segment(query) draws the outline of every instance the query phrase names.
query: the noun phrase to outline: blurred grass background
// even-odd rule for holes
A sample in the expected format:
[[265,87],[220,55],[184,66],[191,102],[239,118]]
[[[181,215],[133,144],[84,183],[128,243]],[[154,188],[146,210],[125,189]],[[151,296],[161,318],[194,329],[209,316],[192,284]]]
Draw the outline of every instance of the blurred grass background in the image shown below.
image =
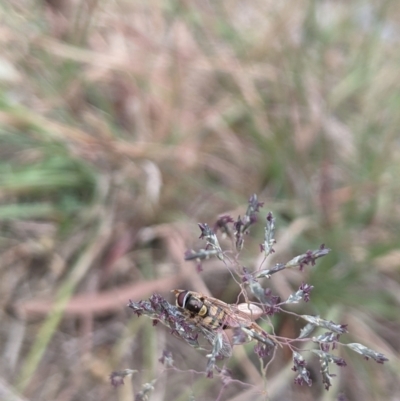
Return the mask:
[[[396,1],[235,1],[149,1],[50,0],[39,2],[19,0],[1,2],[0,44],[0,281],[1,323],[0,398],[14,400],[131,400],[145,382],[158,378],[150,400],[283,400],[334,400],[343,391],[349,400],[395,400],[400,389],[398,378],[400,266],[399,222],[400,174],[400,4]],[[192,372],[205,370],[206,358],[150,322],[132,317],[126,307],[127,299],[141,300],[158,291],[168,298],[172,288],[192,288],[234,303],[238,291],[224,267],[212,261],[199,276],[191,263],[183,263],[183,251],[196,245],[198,221],[212,223],[220,213],[243,214],[248,197],[255,192],[265,204],[263,215],[270,209],[277,219],[277,253],[268,263],[283,261],[325,243],[333,252],[304,273],[284,272],[265,284],[285,298],[304,280],[315,286],[310,304],[295,309],[349,324],[350,334],[341,340],[361,343],[386,354],[391,361],[383,367],[341,350],[349,365],[339,370],[329,393],[322,391],[316,366],[313,388],[294,387],[289,354],[278,355],[268,374],[267,394],[259,395],[261,378],[251,345],[238,348],[228,365],[238,380],[221,390],[221,382]],[[110,372],[128,367],[139,371],[133,378],[134,390],[115,391],[107,382]],[[243,264],[255,267],[264,230],[261,224],[248,238]],[[158,360],[165,346],[172,350],[177,366],[185,372],[163,372]],[[277,334],[293,337],[298,333],[298,322],[278,316],[275,321]]]

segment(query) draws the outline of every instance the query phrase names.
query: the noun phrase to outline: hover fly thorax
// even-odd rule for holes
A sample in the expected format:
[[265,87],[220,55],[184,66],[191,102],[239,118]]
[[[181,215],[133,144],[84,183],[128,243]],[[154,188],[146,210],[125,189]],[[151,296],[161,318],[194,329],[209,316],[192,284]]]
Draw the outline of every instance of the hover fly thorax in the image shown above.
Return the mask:
[[176,305],[186,310],[190,314],[191,318],[201,318],[201,323],[206,326],[212,329],[216,329],[221,327],[225,328],[225,323],[226,312],[221,308],[208,301],[205,297],[195,295],[192,291],[182,290],[180,292],[176,292]]

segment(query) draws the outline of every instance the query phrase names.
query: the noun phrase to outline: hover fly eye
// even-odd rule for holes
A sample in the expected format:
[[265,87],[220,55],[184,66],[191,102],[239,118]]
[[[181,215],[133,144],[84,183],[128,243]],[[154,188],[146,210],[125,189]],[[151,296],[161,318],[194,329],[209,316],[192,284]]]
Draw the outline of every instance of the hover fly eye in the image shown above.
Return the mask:
[[182,307],[183,309],[185,306],[186,297],[188,292],[189,291],[183,291],[177,296],[177,300],[176,301],[178,306]]

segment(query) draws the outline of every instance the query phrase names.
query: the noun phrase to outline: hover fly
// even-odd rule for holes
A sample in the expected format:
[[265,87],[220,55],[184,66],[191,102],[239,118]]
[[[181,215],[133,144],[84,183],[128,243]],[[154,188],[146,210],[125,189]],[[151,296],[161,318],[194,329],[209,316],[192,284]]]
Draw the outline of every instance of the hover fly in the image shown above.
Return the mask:
[[253,321],[262,315],[263,310],[253,304],[242,304],[238,305],[228,304],[220,300],[193,291],[173,289],[176,297],[176,305],[184,310],[185,315],[200,328],[207,340],[212,344],[217,334],[222,332],[222,355],[229,357],[232,352],[232,347],[226,335],[222,330],[239,328],[250,338],[261,342],[269,346],[274,346],[275,344],[263,329]]

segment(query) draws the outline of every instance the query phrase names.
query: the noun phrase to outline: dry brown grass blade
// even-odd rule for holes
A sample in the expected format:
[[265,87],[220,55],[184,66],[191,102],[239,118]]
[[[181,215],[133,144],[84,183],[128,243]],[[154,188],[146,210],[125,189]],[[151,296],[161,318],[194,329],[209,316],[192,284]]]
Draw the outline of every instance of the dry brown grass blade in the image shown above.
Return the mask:
[[[111,290],[93,294],[86,294],[78,295],[70,299],[65,308],[64,313],[67,315],[83,316],[91,313],[95,315],[99,315],[112,312],[117,312],[124,308],[130,298],[136,301],[147,297],[155,292],[165,292],[182,284],[184,277],[181,273],[175,276],[163,278],[151,281],[144,281],[119,287],[115,287]],[[38,300],[20,301],[12,305],[12,310],[19,316],[29,319],[48,314],[54,307],[54,301],[47,298]]]

